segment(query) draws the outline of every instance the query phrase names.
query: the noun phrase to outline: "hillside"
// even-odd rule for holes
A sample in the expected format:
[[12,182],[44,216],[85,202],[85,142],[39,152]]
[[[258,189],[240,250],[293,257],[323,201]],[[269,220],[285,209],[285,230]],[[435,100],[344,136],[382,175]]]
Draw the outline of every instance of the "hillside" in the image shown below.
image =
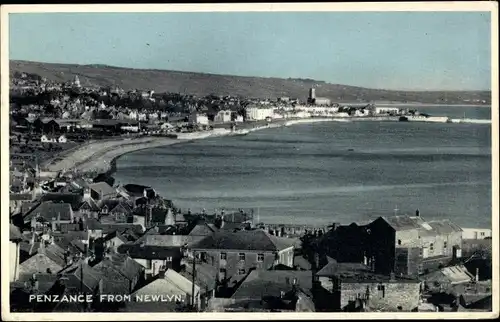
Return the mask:
[[83,85],[118,86],[126,90],[138,89],[145,90],[153,90],[158,93],[167,92],[175,92],[202,96],[212,94],[274,99],[281,96],[288,96],[305,100],[310,87],[315,85],[317,96],[327,97],[337,102],[372,101],[384,101],[407,102],[463,104],[470,103],[474,100],[485,100],[487,104],[491,102],[491,92],[485,91],[443,92],[444,91],[427,92],[393,91],[333,84],[307,79],[291,79],[248,77],[208,74],[187,72],[160,70],[147,70],[115,67],[97,64],[89,65],[57,64],[22,61],[10,61],[10,73],[21,72],[37,74],[53,81],[72,81],[77,74]]

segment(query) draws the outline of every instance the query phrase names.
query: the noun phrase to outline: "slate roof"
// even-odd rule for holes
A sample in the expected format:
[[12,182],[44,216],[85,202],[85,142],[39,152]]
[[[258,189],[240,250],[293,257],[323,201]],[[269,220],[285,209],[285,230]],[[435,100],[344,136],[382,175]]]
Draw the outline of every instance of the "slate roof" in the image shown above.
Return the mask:
[[249,231],[245,230],[236,232],[222,231],[215,232],[213,235],[205,237],[205,238],[191,247],[194,249],[209,249],[242,250],[271,251],[273,252],[285,249],[294,246],[292,242],[286,238],[276,237],[262,230],[251,230]]
[[103,278],[103,287],[102,292],[105,294],[129,294],[131,290],[130,289],[130,281],[115,267],[111,264],[109,260],[104,259],[92,268],[98,272]]
[[108,241],[116,237],[124,243],[128,242],[127,238],[123,236],[123,235],[116,231],[114,231],[106,235],[103,239],[106,241]]
[[39,252],[26,260],[19,265],[19,270],[20,274],[46,273],[49,268],[53,274],[60,271],[65,265],[63,260],[61,264],[59,261],[55,261],[44,252]]
[[113,197],[117,195],[118,195],[118,193],[115,188],[112,187],[108,184],[104,182],[96,182],[98,183],[93,183],[89,185],[90,188],[101,195],[101,197]]
[[[38,289],[42,294],[45,293],[50,290],[55,283],[58,279],[57,275],[53,274],[48,274],[44,272],[42,273],[35,273],[35,276],[38,282]],[[33,274],[26,274],[20,273],[19,276],[18,282],[25,284],[26,286],[31,285],[31,280],[33,276]]]
[[124,214],[129,215],[133,213],[133,211],[132,209],[127,203],[120,201],[116,206],[109,211],[111,213],[115,213],[115,212]]
[[206,223],[201,223],[203,224],[197,224],[189,233],[189,235],[194,236],[208,236],[214,233],[214,232],[219,229],[215,229],[210,226]]
[[297,287],[303,291],[308,296],[312,297],[312,271],[285,271],[263,270],[254,270],[249,274],[236,291],[231,298],[236,299],[261,299],[264,297],[269,296],[280,297],[282,291],[288,292],[292,290],[293,279],[297,278]]
[[195,245],[206,237],[203,236],[179,235],[165,235],[147,234],[140,238],[136,243],[144,243],[145,246],[173,247],[181,247],[186,245],[188,246]]
[[101,224],[97,219],[93,218],[90,218],[86,219],[84,224],[88,230],[97,230],[102,229],[101,226]]
[[[215,289],[217,284],[216,282],[217,278],[218,269],[211,265],[203,263],[196,263],[196,271],[195,284],[199,286],[201,290],[201,294],[203,294],[208,290],[209,292]],[[190,281],[192,281],[193,277],[192,275],[193,271],[192,263],[186,263],[183,269],[179,273],[183,276]]]
[[410,217],[405,215],[401,216],[386,216],[380,217],[384,220],[394,229],[397,231],[402,231],[406,230],[419,229],[421,226]]
[[29,193],[11,193],[9,197],[10,201],[29,201],[33,200],[33,194]]
[[72,220],[71,213],[71,204],[65,203],[54,203],[50,201],[45,201],[35,208],[31,210],[24,216],[24,220],[27,221],[31,220],[35,216],[40,216],[48,221],[52,221],[53,217],[57,219],[59,214],[61,220]]
[[151,260],[156,259],[164,259],[168,257],[174,257],[181,258],[181,252],[179,247],[150,246],[141,246],[140,244],[130,243],[126,243],[119,246],[117,250],[120,254],[126,254],[133,258],[142,259],[147,259]]
[[101,227],[104,235],[105,234],[115,231],[123,231],[127,229],[131,229],[137,233],[141,234],[145,231],[141,225],[129,223],[101,223]]
[[466,268],[461,265],[456,266],[446,267],[434,272],[432,272],[421,277],[421,279],[431,282],[435,281],[442,282],[447,282],[453,284],[467,283],[472,281],[474,278],[474,276],[470,274]]
[[377,274],[368,269],[368,267],[360,263],[339,263],[333,260],[320,270],[317,274],[317,276],[323,276],[327,277],[336,276],[343,282],[348,283],[370,283],[387,282],[406,283],[420,283],[419,280],[411,278],[398,276],[399,275],[394,276],[394,280],[392,282],[390,276]]
[[81,261],[80,261],[62,270],[59,274],[67,278],[64,283],[68,287],[73,288],[79,290],[81,286],[82,277],[83,275],[83,280],[84,292],[93,292],[99,285],[99,283],[102,278],[98,271],[95,270],[87,264]]
[[111,265],[117,270],[126,278],[131,281],[135,278],[140,276],[144,271],[144,267],[138,263],[129,256],[125,254],[112,253],[109,258],[105,258],[102,262],[107,265]]
[[447,219],[443,219],[445,220],[441,220],[429,221],[428,223],[432,228],[434,230],[440,235],[446,235],[457,232],[461,232],[463,231],[459,226]]

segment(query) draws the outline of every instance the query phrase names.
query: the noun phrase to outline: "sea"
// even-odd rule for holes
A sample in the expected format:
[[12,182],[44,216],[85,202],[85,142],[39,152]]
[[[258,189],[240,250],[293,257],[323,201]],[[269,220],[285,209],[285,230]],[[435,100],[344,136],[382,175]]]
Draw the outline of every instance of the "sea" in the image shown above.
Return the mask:
[[[327,225],[333,223],[365,223],[380,216],[413,215],[417,209],[425,220],[449,219],[463,227],[492,228],[492,185],[491,124],[462,123],[458,124],[413,122],[324,122],[261,130],[243,136],[223,137],[199,140],[163,147],[138,151],[124,155],[117,160],[117,170],[113,177],[121,184],[134,183],[151,186],[162,196],[171,200],[182,210],[200,211],[204,209],[209,213],[223,209],[253,209],[256,220],[268,223]],[[420,111],[435,116],[472,119],[491,119],[491,109],[486,107],[434,106],[413,106]]]

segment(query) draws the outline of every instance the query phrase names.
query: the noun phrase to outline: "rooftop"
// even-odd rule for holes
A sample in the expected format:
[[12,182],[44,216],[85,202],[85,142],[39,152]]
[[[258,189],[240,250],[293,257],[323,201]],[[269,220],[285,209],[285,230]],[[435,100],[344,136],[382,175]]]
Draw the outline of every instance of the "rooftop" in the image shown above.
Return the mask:
[[234,232],[226,231],[219,231],[210,236],[209,235],[193,246],[194,249],[218,249],[247,250],[272,251],[279,251],[293,246],[293,240],[285,238],[276,237],[262,230],[245,230],[243,231]]

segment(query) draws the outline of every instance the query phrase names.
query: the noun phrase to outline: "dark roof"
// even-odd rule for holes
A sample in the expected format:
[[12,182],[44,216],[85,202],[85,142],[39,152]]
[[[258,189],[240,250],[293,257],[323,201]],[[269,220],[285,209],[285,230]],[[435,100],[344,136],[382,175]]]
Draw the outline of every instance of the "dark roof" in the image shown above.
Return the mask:
[[[54,284],[58,279],[58,276],[53,274],[43,273],[36,273],[34,274],[38,282],[38,289],[42,294],[46,292],[51,289]],[[19,278],[17,281],[22,283],[26,285],[30,285],[33,274],[21,274],[23,273],[19,274]]]
[[213,235],[205,237],[205,238],[193,246],[194,249],[206,249],[245,250],[268,251],[279,251],[293,246],[293,244],[290,240],[273,236],[262,230],[251,230],[249,231],[245,230],[236,232],[222,231],[215,232]]
[[99,272],[95,270],[87,264],[81,261],[80,261],[62,270],[59,274],[67,278],[64,282],[66,286],[76,289],[80,289],[81,285],[82,277],[83,275],[83,285],[85,289],[84,292],[93,292],[97,288],[102,277]]
[[103,288],[102,292],[105,294],[129,294],[131,290],[130,289],[130,282],[116,267],[112,265],[108,259],[105,259],[94,266],[93,265],[93,269],[100,273],[102,277],[103,281]]
[[33,195],[30,193],[11,193],[10,196],[10,201],[29,201],[33,200]]
[[204,223],[200,224],[197,224],[189,233],[189,235],[196,236],[208,236],[214,233],[217,229],[213,229],[216,228],[208,225],[210,224]]
[[117,238],[121,240],[124,243],[128,242],[127,238],[123,236],[119,232],[115,231],[112,232],[108,234],[104,237],[104,241],[108,241],[116,237]]
[[308,296],[312,297],[311,291],[312,287],[312,271],[287,271],[265,270],[254,270],[249,274],[236,291],[231,298],[238,299],[261,299],[268,296],[280,297],[282,291],[288,292],[292,290],[292,284],[294,279],[296,279],[296,286],[300,289]]
[[145,189],[149,189],[152,187],[135,184],[127,184],[122,187],[127,191],[125,192],[127,192],[132,195],[143,195]]
[[85,225],[88,230],[97,230],[102,229],[101,226],[101,224],[97,219],[93,218],[87,218],[85,221]]
[[380,217],[384,220],[394,229],[397,231],[402,231],[406,230],[419,229],[421,228],[421,226],[417,224],[415,220],[408,216],[404,215],[405,216],[386,216]]
[[104,234],[111,233],[109,232],[116,231],[123,231],[127,229],[131,229],[137,233],[141,234],[145,231],[141,225],[129,223],[101,223],[101,227],[103,231]]
[[302,255],[298,255],[294,257],[294,266],[304,270],[310,270],[312,266],[310,262]]
[[133,258],[153,260],[154,259],[164,259],[168,257],[181,257],[181,251],[179,247],[150,246],[141,246],[140,244],[130,243],[126,243],[119,246],[117,250],[120,254],[126,254]]
[[[196,271],[195,284],[199,286],[201,290],[199,291],[203,294],[206,290],[211,291],[215,289],[217,284],[216,282],[217,278],[218,269],[211,265],[203,263],[196,263]],[[181,271],[180,274],[186,278],[190,281],[192,281],[193,277],[192,275],[193,271],[192,263],[186,263],[184,267]]]
[[22,241],[24,238],[20,231],[18,227],[17,227],[12,224],[10,224],[9,229],[9,240],[12,241]]
[[391,280],[391,276],[378,274],[370,271],[368,267],[360,263],[339,263],[333,260],[320,270],[317,274],[317,276],[321,276],[330,277],[335,276],[345,283],[375,283],[382,282],[389,283],[387,282],[404,283],[420,283],[419,280],[407,277],[403,277],[395,275],[393,280]]
[[71,204],[65,203],[54,203],[50,201],[43,202],[37,207],[28,212],[24,218],[25,221],[31,220],[34,216],[42,216],[45,220],[50,221],[54,218],[58,218],[59,214],[61,220],[71,220]]
[[123,213],[129,215],[133,212],[131,208],[127,203],[120,201],[115,207],[110,210],[110,213],[118,212],[119,213]]
[[82,203],[83,196],[81,194],[75,193],[47,193],[45,194],[44,194],[40,197],[40,201],[52,201],[55,203],[69,203],[74,211],[78,210],[80,206]]
[[114,253],[110,255],[110,257],[103,260],[104,264],[111,265],[130,281],[144,273],[144,267],[138,263],[129,256],[125,254],[118,254]]
[[115,188],[114,188],[105,182],[96,182],[98,183],[93,183],[89,185],[90,188],[101,195],[101,196],[106,197],[114,196],[118,195],[118,193]]

